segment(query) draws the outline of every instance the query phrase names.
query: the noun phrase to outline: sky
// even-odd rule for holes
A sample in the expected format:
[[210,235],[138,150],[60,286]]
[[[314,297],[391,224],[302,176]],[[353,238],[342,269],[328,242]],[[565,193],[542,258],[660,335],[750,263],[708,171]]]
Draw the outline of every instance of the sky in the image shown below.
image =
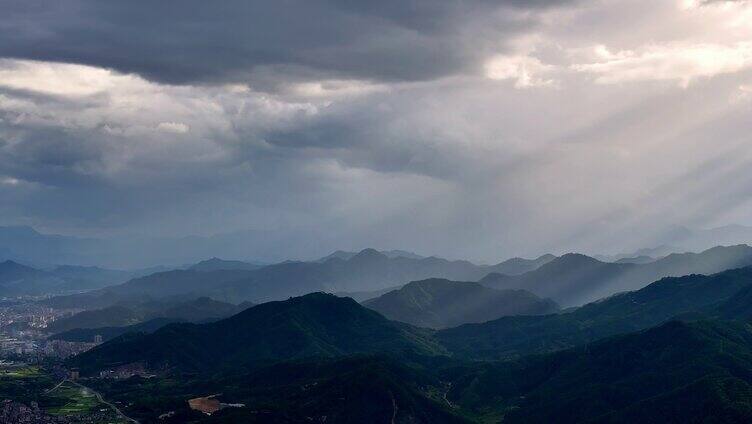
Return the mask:
[[0,213],[0,225],[29,225],[46,232],[92,236],[182,236],[264,231],[262,243],[289,244],[290,257],[315,256],[337,249],[396,248],[449,257],[489,261],[507,256],[578,251],[614,252],[660,243],[659,233],[677,224],[701,229],[731,223],[752,224],[752,1],[653,0],[415,0],[347,1],[338,0],[202,1],[0,0]]

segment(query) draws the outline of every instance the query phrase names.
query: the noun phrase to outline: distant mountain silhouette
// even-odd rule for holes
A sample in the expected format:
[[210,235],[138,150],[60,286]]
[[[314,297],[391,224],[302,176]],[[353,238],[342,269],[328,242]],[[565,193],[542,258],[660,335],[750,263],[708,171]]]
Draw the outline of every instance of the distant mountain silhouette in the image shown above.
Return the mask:
[[542,299],[524,290],[501,290],[491,289],[474,282],[459,282],[442,279],[429,279],[409,283],[401,288],[387,293],[377,298],[366,301],[363,305],[380,313],[390,319],[407,323],[421,327],[438,328],[446,328],[468,323],[484,322],[510,315],[538,315],[556,312],[559,308],[553,301]]
[[[422,259],[426,257],[414,253],[402,250],[387,250],[378,252],[390,258],[394,258],[401,257],[411,259]],[[325,262],[330,259],[337,259],[348,260],[357,255],[359,253],[357,252],[338,250],[318,260],[317,262]]]
[[462,404],[464,413],[482,415],[503,414],[505,423],[591,423],[728,422],[740,423],[752,421],[752,337],[748,326],[742,323],[716,322],[685,323],[674,321],[641,332],[602,340],[575,349],[509,363],[492,363],[472,369],[455,380],[447,397],[455,404]]
[[69,298],[55,299],[50,303],[60,306],[70,304],[104,307],[119,301],[142,297],[159,298],[173,296],[207,296],[224,301],[235,303],[245,300],[260,302],[283,299],[316,291],[333,292],[351,292],[374,291],[428,278],[444,278],[461,281],[476,281],[488,273],[509,269],[533,268],[551,258],[546,256],[533,260],[516,259],[493,266],[483,266],[464,261],[452,261],[434,257],[415,259],[400,256],[392,258],[373,249],[365,249],[347,260],[332,258],[322,262],[289,262],[266,266],[255,270],[225,270],[201,272],[193,270],[178,270],[158,273],[103,290]]
[[546,316],[506,317],[480,324],[470,324],[439,331],[436,335],[437,339],[456,355],[476,359],[503,359],[527,354],[553,351],[593,341],[600,338],[645,329],[677,316],[698,317],[717,317],[729,319],[743,319],[745,311],[750,309],[745,303],[752,286],[752,267],[725,271],[711,276],[697,275],[664,278],[637,291],[622,293],[591,303],[567,313]]
[[254,270],[264,266],[261,264],[252,263],[233,260],[225,260],[214,257],[210,259],[203,261],[189,267],[190,270],[199,271],[235,270]]
[[752,247],[745,245],[725,247],[721,246],[712,248],[700,253],[672,254],[656,261],[643,264],[627,263],[605,263],[584,255],[576,254],[567,254],[553,260],[530,272],[517,276],[493,274],[484,277],[480,282],[489,287],[504,289],[526,289],[540,296],[549,297],[566,307],[593,301],[617,292],[639,289],[651,282],[667,276],[680,276],[692,274],[712,274],[728,269],[743,267],[752,265]]
[[656,258],[655,258],[648,256],[643,255],[641,256],[622,258],[618,260],[617,260],[613,262],[619,263],[623,263],[644,264],[654,262],[656,261]]
[[[676,246],[665,245],[661,245],[653,248],[642,248],[633,252],[616,254],[614,255],[593,255],[594,258],[604,262],[619,262],[627,259],[643,257],[648,257],[653,259],[653,260],[662,258],[671,254],[678,253],[685,253],[689,251],[689,249]],[[699,250],[705,250],[709,246],[707,246]],[[716,243],[717,246],[723,243]]]
[[100,288],[121,283],[133,277],[135,273],[102,269],[94,267],[58,266],[50,270],[40,270],[9,260],[0,263],[0,296],[43,295],[67,293]]
[[117,364],[142,361],[153,367],[165,367],[183,370],[201,371],[247,365],[257,361],[302,358],[314,356],[328,357],[362,353],[375,353],[388,352],[396,354],[434,353],[442,350],[425,331],[388,320],[379,314],[363,307],[353,300],[322,293],[315,293],[304,296],[255,306],[229,318],[208,324],[171,324],[149,335],[128,335],[117,338],[73,358],[70,363],[90,372]]
[[515,258],[509,259],[494,266],[494,272],[506,275],[518,275],[538,269],[539,267],[548,263],[557,258],[555,255],[547,254],[534,259]]
[[0,284],[4,285],[13,283],[31,277],[36,277],[44,274],[43,272],[7,259],[6,261],[0,263]]
[[254,253],[265,252],[264,246],[260,243],[253,243],[263,233],[250,231],[222,234],[206,237],[194,236],[172,237],[128,237],[98,238],[43,234],[28,226],[0,226],[0,260],[9,259],[28,263],[43,264],[69,264],[94,265],[108,268],[127,269],[140,269],[164,265],[171,266],[195,262],[211,256],[234,257],[253,257]]

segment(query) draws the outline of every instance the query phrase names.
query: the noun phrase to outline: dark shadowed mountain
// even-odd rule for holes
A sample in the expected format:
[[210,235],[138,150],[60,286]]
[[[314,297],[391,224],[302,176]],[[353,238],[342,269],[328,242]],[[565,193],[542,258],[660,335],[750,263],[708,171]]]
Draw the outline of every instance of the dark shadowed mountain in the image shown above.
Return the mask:
[[246,262],[233,260],[225,260],[214,257],[210,259],[203,261],[189,267],[190,270],[207,272],[207,271],[230,270],[254,270],[264,266],[263,264]]
[[[571,312],[556,315],[507,317],[481,324],[470,324],[439,331],[436,336],[449,350],[460,356],[479,359],[497,359],[558,350],[590,342],[600,338],[644,329],[661,323],[676,316],[689,314],[705,316],[717,316],[716,308],[724,302],[744,294],[752,284],[752,267],[727,271],[710,276],[696,275],[681,277],[667,277],[637,291],[623,293],[586,305]],[[726,312],[725,318],[735,318],[743,315]],[[729,303],[724,310],[733,310]]]
[[102,309],[82,311],[71,316],[59,319],[49,324],[47,328],[47,332],[57,333],[79,328],[93,328],[102,327],[127,326],[140,322],[140,315],[134,310],[125,306],[112,306]]
[[72,359],[71,363],[89,372],[119,364],[142,361],[153,367],[164,367],[193,371],[208,371],[214,369],[248,365],[261,360],[281,360],[310,357],[329,357],[361,353],[434,353],[442,349],[430,339],[426,331],[388,320],[379,314],[363,307],[353,300],[322,293],[315,293],[285,301],[264,303],[251,308],[229,318],[209,324],[171,324],[149,335],[124,336],[110,341]]
[[543,297],[549,297],[566,307],[593,301],[618,292],[638,289],[653,281],[669,276],[680,276],[694,274],[711,274],[730,269],[752,265],[752,247],[744,245],[726,247],[718,246],[700,253],[672,254],[656,261],[644,264],[626,263],[605,263],[584,255],[576,254],[568,254],[555,259],[530,272],[517,276],[493,274],[487,276],[479,282],[489,287],[504,289],[525,289]]
[[175,321],[202,322],[217,320],[231,316],[253,305],[248,303],[236,305],[205,298],[181,302],[174,301],[170,302],[158,301],[119,304],[99,309],[86,310],[65,318],[54,321],[47,328],[48,332],[57,333],[75,329],[94,329],[102,327],[120,327],[129,326],[156,318],[168,318]]
[[486,364],[471,368],[465,375],[455,379],[447,399],[460,406],[459,412],[481,416],[504,415],[504,423],[596,423],[731,422],[735,423],[750,422],[752,417],[752,333],[746,324],[726,322],[705,322],[685,323],[673,321],[661,326],[633,334],[619,336],[558,353],[526,358],[516,362]]
[[198,322],[225,318],[240,312],[255,305],[250,302],[245,302],[239,305],[236,305],[211,299],[206,297],[202,297],[188,302],[181,302],[165,307],[153,307],[154,311],[150,313],[153,316],[159,316],[184,320],[190,322]]
[[[463,281],[475,281],[489,273],[506,269],[506,262],[495,266],[481,266],[465,261],[451,261],[434,257],[415,259],[398,256],[391,258],[373,249],[366,249],[349,259],[332,258],[324,262],[289,262],[267,266],[254,270],[226,270],[202,272],[191,270],[179,270],[159,273],[130,281],[124,284],[81,296],[53,300],[50,304],[62,305],[67,304],[106,306],[119,301],[147,297],[155,299],[172,296],[208,296],[219,300],[235,303],[245,300],[260,302],[281,299],[317,291],[332,292],[354,292],[371,291],[394,287],[412,281],[430,278],[444,278]],[[514,260],[514,266],[517,270],[523,262],[529,267],[535,267],[549,258],[544,257],[534,260]]]
[[[116,390],[108,390],[108,399],[124,405],[138,404],[126,411],[141,422],[158,422],[168,424],[200,423],[288,423],[381,424],[385,423],[416,424],[447,424],[470,423],[454,411],[440,395],[446,392],[446,384],[433,374],[385,356],[358,355],[345,358],[316,358],[258,366],[249,370],[235,368],[232,372],[195,381],[186,377],[171,379],[169,385],[158,378],[144,379],[135,378],[118,380]],[[222,393],[217,397],[221,402],[245,404],[243,408],[224,408],[209,416],[189,409],[185,399],[198,393]],[[168,417],[157,418],[164,410],[166,404],[174,414]],[[151,401],[152,396],[160,401]]]
[[430,279],[410,283],[397,290],[391,291],[379,297],[366,301],[363,305],[380,313],[389,319],[408,323],[419,327],[438,328],[452,327],[467,323],[475,323],[489,321],[503,316],[516,315],[542,315],[556,312],[559,308],[553,301],[540,298],[524,290],[501,290],[491,289],[474,282],[459,282],[442,279]]
[[96,336],[101,336],[103,341],[108,341],[124,334],[129,333],[151,333],[168,324],[179,322],[184,322],[183,320],[170,318],[155,318],[150,320],[127,326],[104,327],[94,328],[77,328],[54,334],[47,338],[51,340],[61,340],[73,342],[93,342]]

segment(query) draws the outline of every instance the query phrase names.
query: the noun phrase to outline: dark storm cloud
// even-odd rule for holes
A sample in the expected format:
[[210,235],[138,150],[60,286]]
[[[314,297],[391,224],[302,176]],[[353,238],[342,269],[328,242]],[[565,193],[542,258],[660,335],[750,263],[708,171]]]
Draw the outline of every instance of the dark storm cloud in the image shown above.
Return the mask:
[[365,1],[323,0],[242,1],[133,1],[65,0],[57,2],[37,1],[3,1],[0,22],[0,57],[7,57],[86,64],[137,73],[155,81],[180,84],[248,81],[254,72],[268,77],[261,82],[273,85],[280,82],[269,77],[282,73],[288,78],[305,78],[324,74],[329,78],[349,78],[394,81],[431,79],[474,67],[490,49],[497,50],[505,38],[533,24],[519,9],[538,8],[564,3],[569,0],[445,1],[412,0]]

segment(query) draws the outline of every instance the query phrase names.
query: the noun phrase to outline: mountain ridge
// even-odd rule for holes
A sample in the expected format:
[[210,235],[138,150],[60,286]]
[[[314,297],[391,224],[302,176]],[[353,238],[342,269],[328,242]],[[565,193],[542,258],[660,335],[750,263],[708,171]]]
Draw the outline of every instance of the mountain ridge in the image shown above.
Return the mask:
[[501,290],[491,289],[474,282],[460,282],[434,278],[425,280],[411,282],[400,288],[364,302],[363,305],[379,312],[387,318],[421,327],[434,328],[445,328],[467,323],[489,321],[507,315],[541,315],[558,311],[558,305],[547,299],[541,299],[526,290]]

